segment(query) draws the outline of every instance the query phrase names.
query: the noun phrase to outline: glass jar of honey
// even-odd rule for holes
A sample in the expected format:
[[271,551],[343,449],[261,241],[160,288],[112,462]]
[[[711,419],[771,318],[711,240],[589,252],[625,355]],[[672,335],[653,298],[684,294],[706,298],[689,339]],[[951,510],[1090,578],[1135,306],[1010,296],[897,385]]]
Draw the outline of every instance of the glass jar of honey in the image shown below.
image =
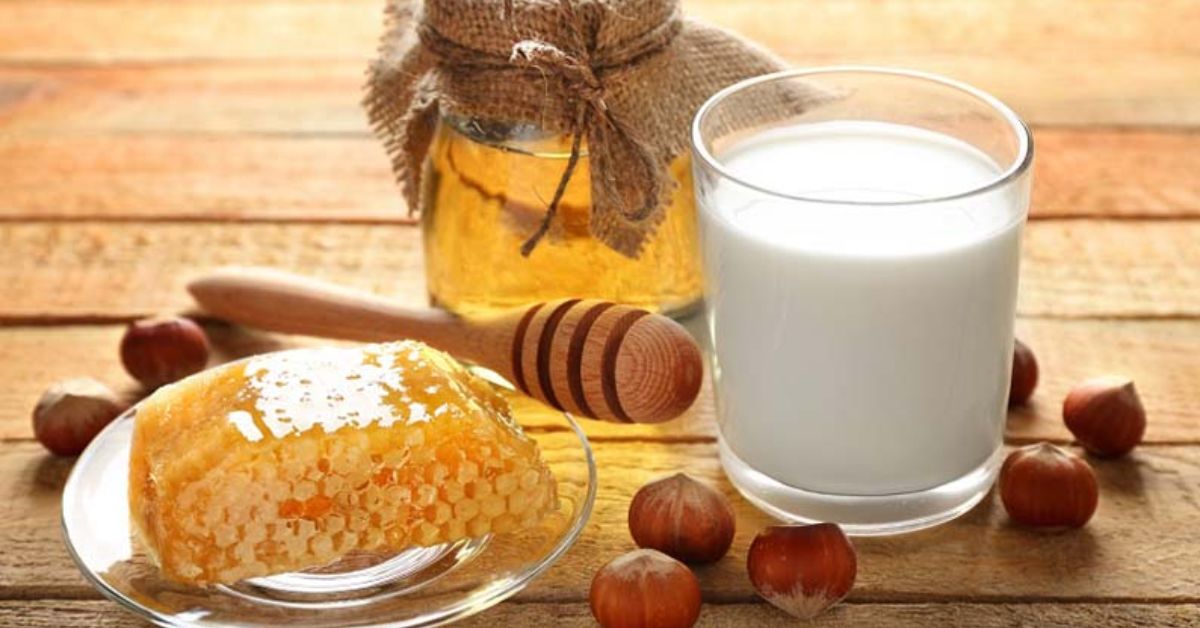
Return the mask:
[[668,314],[684,315],[698,303],[702,290],[690,160],[686,153],[671,164],[670,173],[676,184],[662,220],[636,259],[620,254],[593,237],[588,225],[591,215],[589,164],[585,145],[546,234],[526,258],[520,248],[540,226],[569,160],[573,138],[567,135],[548,133],[535,126],[500,124],[477,119],[443,116],[437,124],[424,168],[421,214],[428,290],[432,303],[461,314],[480,314],[568,296],[605,299]]

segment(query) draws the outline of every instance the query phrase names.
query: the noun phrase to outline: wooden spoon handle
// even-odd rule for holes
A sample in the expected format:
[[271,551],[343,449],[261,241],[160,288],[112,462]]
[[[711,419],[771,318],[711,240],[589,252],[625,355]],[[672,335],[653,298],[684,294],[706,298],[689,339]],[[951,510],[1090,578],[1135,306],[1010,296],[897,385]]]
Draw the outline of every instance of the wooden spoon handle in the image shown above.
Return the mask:
[[699,348],[684,328],[668,318],[631,307],[602,301],[573,299],[537,304],[484,318],[464,319],[442,311],[399,307],[382,298],[343,287],[268,269],[228,268],[189,282],[188,289],[203,309],[223,319],[271,331],[364,341],[386,341],[411,337],[501,373],[524,392],[555,407],[592,418],[620,422],[654,423],[675,418],[690,406],[699,392],[703,369]]
[[225,320],[269,331],[370,342],[382,342],[405,338],[417,338],[449,352],[463,352],[475,343],[474,334],[464,333],[465,324],[457,317],[440,310],[403,308],[382,297],[285,272],[262,268],[232,267],[221,269],[189,282],[187,289],[206,311]]

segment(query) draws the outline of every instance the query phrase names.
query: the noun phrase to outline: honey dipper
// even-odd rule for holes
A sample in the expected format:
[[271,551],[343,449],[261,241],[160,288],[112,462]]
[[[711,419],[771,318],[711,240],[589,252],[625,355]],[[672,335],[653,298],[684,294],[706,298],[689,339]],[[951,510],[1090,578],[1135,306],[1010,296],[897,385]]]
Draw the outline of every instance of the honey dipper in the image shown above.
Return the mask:
[[702,379],[702,358],[694,339],[676,321],[637,308],[591,299],[567,299],[526,306],[486,317],[464,318],[439,310],[405,308],[371,294],[283,272],[256,268],[225,268],[189,282],[188,291],[207,312],[226,320],[271,331],[371,342],[413,338],[500,373],[522,391],[557,408],[585,417],[617,422],[654,423],[670,420],[683,413],[697,397]]

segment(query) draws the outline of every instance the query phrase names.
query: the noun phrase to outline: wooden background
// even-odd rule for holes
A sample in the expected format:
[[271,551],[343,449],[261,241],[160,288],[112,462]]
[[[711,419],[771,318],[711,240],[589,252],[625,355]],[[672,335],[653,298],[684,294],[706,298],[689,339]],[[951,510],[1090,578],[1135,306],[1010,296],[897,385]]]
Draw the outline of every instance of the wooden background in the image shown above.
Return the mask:
[[[417,305],[424,302],[418,231],[407,222],[379,145],[369,135],[358,104],[366,61],[374,49],[382,0],[6,0],[0,11],[0,626],[121,626],[138,624],[84,583],[67,555],[58,533],[59,489],[73,461],[49,457],[31,437],[29,411],[44,387],[61,376],[90,375],[128,390],[115,350],[124,321],[189,306],[180,285],[190,273],[226,263],[270,264],[375,290]],[[1041,439],[1069,442],[1058,407],[1072,381],[1113,370],[1134,376],[1149,412],[1148,443],[1125,460],[1094,463],[1103,487],[1099,512],[1087,529],[1064,533],[1038,533],[1012,527],[991,498],[960,521],[930,532],[859,542],[861,576],[847,603],[818,622],[827,625],[1200,625],[1200,116],[1200,3],[1195,0],[688,0],[686,10],[751,36],[797,64],[885,63],[947,73],[1000,95],[1034,126],[1037,145],[1034,204],[1025,246],[1018,330],[1041,358],[1044,378],[1031,408],[1012,415],[1008,433],[1012,444]],[[711,400],[706,395],[691,416],[662,428],[589,425],[602,474],[597,513],[576,549],[513,600],[475,619],[475,625],[589,625],[585,591],[597,566],[632,546],[623,523],[627,501],[644,480],[681,468],[732,492],[716,462]],[[739,533],[730,557],[699,572],[706,599],[703,626],[774,625],[786,618],[756,599],[742,568],[747,542],[768,519],[737,499]],[[223,357],[275,347],[281,340],[218,326],[211,328]]]

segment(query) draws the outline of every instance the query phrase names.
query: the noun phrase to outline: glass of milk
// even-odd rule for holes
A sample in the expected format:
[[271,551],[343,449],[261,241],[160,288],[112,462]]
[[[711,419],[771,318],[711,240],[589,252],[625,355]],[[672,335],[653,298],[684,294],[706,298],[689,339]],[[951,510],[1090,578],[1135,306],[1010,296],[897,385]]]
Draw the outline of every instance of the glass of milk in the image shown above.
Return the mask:
[[841,67],[792,71],[746,80],[715,95],[698,112],[693,128],[695,183],[700,215],[707,286],[706,310],[718,407],[721,461],[729,478],[748,499],[768,512],[791,521],[837,521],[851,534],[890,534],[936,525],[966,512],[988,492],[1001,460],[1011,362],[1021,234],[1028,207],[1032,142],[1028,129],[1012,110],[987,93],[951,80],[917,72],[879,68]]

